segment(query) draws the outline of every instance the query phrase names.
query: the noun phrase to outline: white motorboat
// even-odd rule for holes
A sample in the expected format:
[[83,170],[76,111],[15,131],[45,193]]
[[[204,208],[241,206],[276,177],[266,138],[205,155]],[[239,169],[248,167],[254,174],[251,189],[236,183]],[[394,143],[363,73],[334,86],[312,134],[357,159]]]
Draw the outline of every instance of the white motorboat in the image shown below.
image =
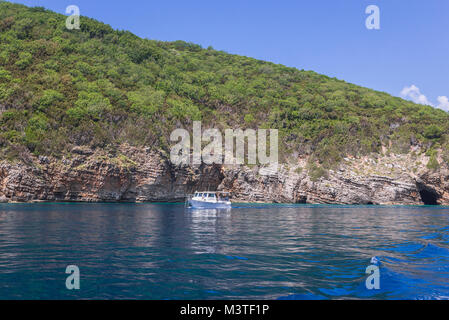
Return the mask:
[[190,208],[208,208],[223,209],[227,209],[231,208],[230,194],[225,192],[212,192],[209,191],[205,192],[196,192],[192,195],[189,195],[186,200],[186,206]]

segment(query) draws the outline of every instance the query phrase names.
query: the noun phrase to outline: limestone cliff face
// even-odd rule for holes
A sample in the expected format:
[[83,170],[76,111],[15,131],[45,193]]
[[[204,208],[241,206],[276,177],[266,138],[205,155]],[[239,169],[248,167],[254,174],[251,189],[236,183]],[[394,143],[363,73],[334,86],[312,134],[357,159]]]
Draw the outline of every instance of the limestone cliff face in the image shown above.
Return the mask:
[[222,176],[220,167],[214,166],[203,166],[195,169],[187,167],[175,168],[159,154],[146,149],[123,147],[118,154],[113,155],[93,152],[89,149],[79,148],[72,150],[74,156],[70,159],[57,160],[41,157],[32,165],[0,163],[0,200],[20,202],[37,201],[84,201],[88,202],[105,201],[175,201],[184,199],[185,195],[193,192],[195,188],[212,188],[220,183]]
[[45,157],[33,158],[28,164],[18,163],[0,162],[0,202],[63,201],[79,201],[88,202],[111,201],[182,201],[186,194],[190,194],[197,190],[224,190],[232,192],[233,201],[253,202],[303,203],[354,204],[404,204],[408,205],[431,204],[449,204],[449,171],[445,166],[436,171],[427,170],[425,156],[415,157],[408,155],[399,156],[391,155],[377,158],[345,159],[338,169],[329,171],[327,175],[310,179],[306,164],[306,159],[299,159],[297,164],[290,166],[282,165],[276,171],[269,168],[248,167],[210,166],[205,165],[194,167],[184,166],[174,167],[163,154],[146,149],[124,146],[114,155],[79,147],[72,150],[73,157],[60,160]]
[[414,158],[409,155],[390,155],[377,158],[346,159],[337,170],[330,170],[327,175],[312,180],[309,176],[305,159],[299,161],[298,165],[292,168],[283,167],[276,172],[261,175],[257,169],[251,170],[247,168],[236,170],[225,171],[225,177],[221,187],[233,191],[235,199],[246,201],[266,201],[284,203],[353,204],[417,205],[429,204],[434,205],[449,205],[449,171],[445,166],[436,171],[428,170],[426,166],[428,160],[424,155]]

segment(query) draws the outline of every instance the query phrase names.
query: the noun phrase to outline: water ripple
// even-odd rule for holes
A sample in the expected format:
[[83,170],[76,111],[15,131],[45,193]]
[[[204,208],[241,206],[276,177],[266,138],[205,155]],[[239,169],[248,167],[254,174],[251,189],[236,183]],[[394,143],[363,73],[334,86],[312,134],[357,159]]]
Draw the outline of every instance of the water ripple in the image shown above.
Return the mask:
[[[180,205],[134,204],[62,204],[22,205],[0,204],[0,299],[146,299],[449,299],[449,208],[431,207],[318,206],[312,205],[237,205],[230,211],[210,210],[206,211],[186,210]],[[79,265],[81,273],[81,290],[76,292],[65,290],[65,267],[70,264]],[[367,267],[372,264],[380,266],[380,290],[368,290],[365,285]]]

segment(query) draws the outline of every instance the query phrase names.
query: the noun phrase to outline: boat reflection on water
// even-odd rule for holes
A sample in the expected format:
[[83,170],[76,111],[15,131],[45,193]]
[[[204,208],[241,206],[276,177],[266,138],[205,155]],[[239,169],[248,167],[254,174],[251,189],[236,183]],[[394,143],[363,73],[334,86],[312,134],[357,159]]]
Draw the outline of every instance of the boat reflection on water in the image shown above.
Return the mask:
[[232,209],[231,208],[223,209],[200,209],[188,208],[186,211],[192,215],[194,217],[209,216],[216,216],[219,214],[230,214]]
[[231,223],[231,209],[196,209],[190,208],[185,210],[189,228],[190,239],[189,246],[194,254],[221,254],[225,251],[222,238],[226,236],[226,230],[229,230]]

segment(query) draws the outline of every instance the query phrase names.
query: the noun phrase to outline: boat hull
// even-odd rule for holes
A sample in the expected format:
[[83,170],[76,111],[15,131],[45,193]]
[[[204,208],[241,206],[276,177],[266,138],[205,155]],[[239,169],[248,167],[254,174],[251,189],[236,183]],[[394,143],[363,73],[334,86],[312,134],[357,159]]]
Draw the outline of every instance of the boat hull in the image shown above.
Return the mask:
[[231,208],[231,202],[209,202],[193,200],[189,200],[189,206],[192,208],[206,208],[211,209],[209,208],[222,209],[227,209]]

